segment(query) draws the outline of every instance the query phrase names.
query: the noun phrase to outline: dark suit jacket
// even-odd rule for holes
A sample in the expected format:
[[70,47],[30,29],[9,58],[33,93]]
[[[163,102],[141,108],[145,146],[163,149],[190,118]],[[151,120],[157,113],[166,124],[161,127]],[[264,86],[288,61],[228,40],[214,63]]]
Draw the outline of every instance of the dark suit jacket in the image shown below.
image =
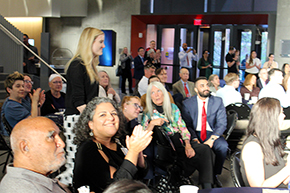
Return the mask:
[[[186,98],[186,95],[184,90],[184,86],[181,81],[180,79],[178,82],[177,80],[177,82],[173,84],[172,89],[173,87],[173,93],[174,95],[178,93],[181,93],[183,96],[183,98]],[[190,81],[188,81],[188,85],[191,96],[197,95],[196,94],[196,92],[194,90],[194,83]]]
[[144,75],[144,65],[139,55],[138,56],[134,58],[134,74],[133,78],[140,80],[141,80],[141,79]]
[[[213,135],[221,136],[224,132],[226,130],[227,122],[225,107],[224,106],[221,98],[218,97],[210,96],[208,101],[207,112],[207,121],[213,131]],[[198,115],[198,111],[197,96],[195,96],[190,98],[183,101],[182,115],[183,119],[185,122],[187,127],[191,134],[192,138],[197,138],[196,131]]]
[[[256,83],[257,84],[257,88],[258,86],[261,90],[263,87],[263,86],[261,82],[260,78],[259,78]],[[266,80],[265,84],[266,82],[266,85],[269,81],[270,80]]]

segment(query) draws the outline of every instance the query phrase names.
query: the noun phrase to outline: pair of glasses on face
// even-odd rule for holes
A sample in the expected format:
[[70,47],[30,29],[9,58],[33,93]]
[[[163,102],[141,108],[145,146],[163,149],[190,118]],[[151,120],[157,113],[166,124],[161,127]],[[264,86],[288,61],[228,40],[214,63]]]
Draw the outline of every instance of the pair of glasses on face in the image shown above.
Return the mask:
[[53,81],[55,82],[51,82],[54,84],[62,84],[62,81]]
[[136,103],[128,103],[134,105],[134,106],[137,110],[139,107],[140,111],[143,111],[143,107],[139,105]]
[[23,81],[26,83],[30,83],[32,85],[35,83],[33,81],[25,80]]

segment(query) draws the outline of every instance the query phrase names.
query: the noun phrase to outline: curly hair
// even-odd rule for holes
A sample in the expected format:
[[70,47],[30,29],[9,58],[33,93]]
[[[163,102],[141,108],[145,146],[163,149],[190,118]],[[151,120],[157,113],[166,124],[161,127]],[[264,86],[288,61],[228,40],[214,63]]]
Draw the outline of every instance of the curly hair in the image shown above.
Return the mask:
[[93,137],[95,136],[90,136],[91,129],[89,127],[88,123],[93,120],[93,119],[97,106],[103,103],[111,103],[117,112],[119,119],[119,128],[117,133],[112,137],[112,142],[116,138],[120,137],[120,134],[123,133],[125,120],[124,121],[124,116],[122,115],[122,111],[118,108],[117,104],[112,100],[108,98],[104,97],[95,97],[89,102],[84,110],[80,116],[79,120],[78,121],[75,125],[72,131],[76,134],[75,135],[73,142],[75,144],[78,146],[83,142],[87,140],[95,138]]

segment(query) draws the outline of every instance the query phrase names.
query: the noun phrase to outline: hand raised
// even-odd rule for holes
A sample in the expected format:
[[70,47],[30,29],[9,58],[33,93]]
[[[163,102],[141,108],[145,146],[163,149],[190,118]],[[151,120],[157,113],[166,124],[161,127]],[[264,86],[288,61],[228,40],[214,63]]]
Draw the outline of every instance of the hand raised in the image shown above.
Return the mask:
[[142,126],[141,125],[135,126],[131,136],[126,136],[126,144],[129,151],[132,151],[136,153],[139,153],[145,149],[150,143],[152,139],[152,136],[153,132],[151,131],[144,131]]

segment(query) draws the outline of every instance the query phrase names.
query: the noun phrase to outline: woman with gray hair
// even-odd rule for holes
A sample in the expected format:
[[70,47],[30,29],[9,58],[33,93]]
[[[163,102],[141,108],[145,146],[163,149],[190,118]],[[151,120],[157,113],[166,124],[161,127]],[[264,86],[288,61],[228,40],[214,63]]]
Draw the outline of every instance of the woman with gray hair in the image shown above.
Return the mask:
[[126,47],[124,47],[122,52],[120,56],[120,60],[122,69],[122,83],[121,90],[122,88],[122,93],[126,94],[126,89],[125,87],[126,79],[128,79],[129,85],[129,91],[132,95],[133,92],[132,87],[132,75],[131,71],[133,58],[131,54],[132,53],[128,53],[128,48]]
[[152,131],[144,131],[140,125],[136,126],[133,131],[131,136],[126,136],[126,147],[123,146],[118,139],[123,128],[123,117],[121,111],[118,107],[115,102],[108,98],[101,97],[97,97],[90,101],[87,105],[80,117],[73,130],[75,134],[74,143],[78,146],[75,158],[75,165],[73,173],[73,184],[76,189],[87,185],[90,187],[90,191],[97,193],[103,192],[106,187],[113,182],[122,179],[135,179],[142,176],[146,171],[147,166],[142,152],[148,145],[151,141]]
[[185,167],[182,168],[184,173],[183,174],[186,178],[190,175],[197,169],[199,172],[199,182],[202,184],[203,188],[211,188],[211,184],[213,183],[213,163],[211,150],[209,146],[192,141],[190,143],[191,135],[186,126],[181,116],[180,111],[176,105],[170,102],[168,93],[162,83],[158,82],[153,82],[148,85],[146,100],[146,107],[141,125],[148,131],[152,131],[156,125],[165,131],[167,135],[171,138],[173,143],[176,148],[182,151],[177,151],[179,161],[184,162]]

